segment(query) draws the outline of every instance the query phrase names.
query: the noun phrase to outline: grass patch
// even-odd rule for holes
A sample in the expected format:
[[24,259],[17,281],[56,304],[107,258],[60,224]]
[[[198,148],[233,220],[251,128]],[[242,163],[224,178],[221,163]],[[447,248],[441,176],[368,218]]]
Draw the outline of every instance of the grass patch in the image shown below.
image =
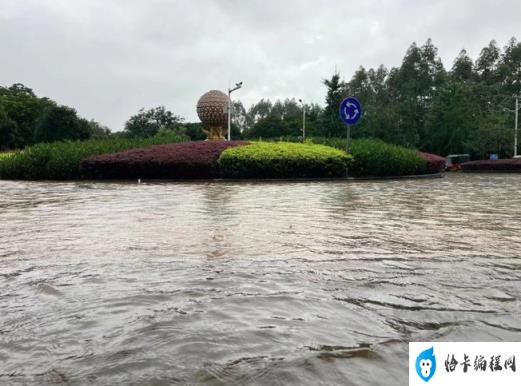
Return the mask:
[[319,178],[342,177],[346,175],[346,169],[352,157],[343,151],[327,146],[308,143],[303,144],[286,142],[253,142],[247,145],[224,150],[218,160],[219,167],[223,176],[230,178]]
[[157,144],[180,142],[185,141],[186,137],[174,135],[163,135],[144,139],[138,138],[113,138],[82,141],[66,142],[44,143],[28,147],[21,151],[9,156],[0,157],[0,179],[37,180],[47,179],[52,180],[73,180],[80,179],[85,177],[80,168],[81,160],[97,154],[110,153]]

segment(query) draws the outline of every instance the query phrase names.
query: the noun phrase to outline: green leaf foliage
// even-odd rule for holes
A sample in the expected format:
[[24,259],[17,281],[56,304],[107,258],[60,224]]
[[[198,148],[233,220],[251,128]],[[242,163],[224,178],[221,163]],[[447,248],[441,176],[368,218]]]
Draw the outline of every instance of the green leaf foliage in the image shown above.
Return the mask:
[[11,149],[20,149],[36,143],[71,140],[81,140],[91,138],[102,138],[109,136],[110,130],[93,120],[89,121],[78,116],[74,109],[66,106],[61,106],[50,99],[37,97],[31,89],[21,84],[14,84],[9,87],[0,87],[0,151]]
[[36,144],[26,148],[22,151],[15,153],[10,156],[0,156],[0,179],[47,180],[74,180],[86,177],[80,172],[80,164],[83,159],[98,154],[110,153],[157,144],[175,143],[185,141],[186,137],[173,134],[169,136],[162,132],[162,135],[144,139],[115,137],[111,138],[82,141],[73,141]]
[[63,106],[53,106],[47,110],[43,117],[34,134],[35,141],[38,143],[45,142],[51,142],[67,140],[84,140],[90,138],[91,134],[89,130],[89,126],[88,121],[79,119],[75,110],[69,107]]
[[223,175],[229,178],[321,178],[344,177],[346,173],[346,169],[352,157],[343,151],[326,146],[308,143],[304,144],[284,142],[273,143],[269,142],[253,142],[248,145],[226,149],[219,158],[218,163]]
[[444,155],[459,153],[469,153],[472,158],[488,158],[489,153],[497,153],[502,158],[511,156],[514,151],[514,94],[521,94],[521,43],[512,37],[502,49],[493,41],[482,49],[476,60],[471,59],[465,50],[461,50],[450,69],[445,69],[433,42],[429,39],[423,44],[412,43],[399,66],[390,68],[381,65],[376,68],[359,67],[349,81],[344,81],[336,70],[331,78],[323,81],[325,94],[324,106],[298,103],[294,100],[274,101],[262,99],[245,112],[243,137],[249,139],[261,139],[301,136],[305,112],[305,137],[343,137],[346,130],[338,115],[339,104],[345,96],[356,96],[363,106],[362,120],[350,130],[353,138],[378,138],[388,143],[417,148],[423,151]]
[[131,136],[136,137],[147,137],[152,136],[163,130],[175,131],[178,134],[183,134],[183,128],[181,124],[184,119],[181,117],[174,114],[163,106],[158,106],[158,107],[147,110],[143,108],[139,110],[138,114],[131,116],[125,125],[125,132]]
[[0,152],[0,160],[5,159],[6,159],[13,156],[16,153],[12,152]]
[[[420,174],[424,174],[426,170],[426,162],[415,149],[389,144],[377,139],[356,139],[349,142],[349,152],[353,155],[353,160],[350,165],[349,174],[356,177],[375,177],[402,176]],[[311,141],[324,144],[339,149],[347,149],[347,140],[340,138],[313,138]]]
[[350,148],[354,158],[354,161],[350,170],[353,176],[375,176],[379,177],[388,176],[401,176],[418,174],[422,174],[426,163],[416,150],[386,143],[380,140],[366,139],[354,140]]

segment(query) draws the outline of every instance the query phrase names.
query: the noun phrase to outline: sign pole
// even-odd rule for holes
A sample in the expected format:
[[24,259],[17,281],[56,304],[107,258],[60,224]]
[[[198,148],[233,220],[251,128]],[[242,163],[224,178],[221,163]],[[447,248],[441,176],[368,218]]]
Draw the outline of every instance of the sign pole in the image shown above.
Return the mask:
[[[346,126],[346,153],[349,154],[350,148],[350,127],[355,124],[359,121],[362,115],[362,107],[360,103],[355,97],[349,97],[344,99],[341,103],[339,107],[339,112],[340,118]],[[349,176],[348,171],[348,165],[346,162],[346,179]]]
[[350,149],[350,126],[348,123],[346,126],[346,152],[349,153]]
[[[350,125],[348,124],[346,124],[346,153],[349,154],[350,146]],[[346,178],[350,177],[349,176],[348,171],[348,167],[346,164]]]

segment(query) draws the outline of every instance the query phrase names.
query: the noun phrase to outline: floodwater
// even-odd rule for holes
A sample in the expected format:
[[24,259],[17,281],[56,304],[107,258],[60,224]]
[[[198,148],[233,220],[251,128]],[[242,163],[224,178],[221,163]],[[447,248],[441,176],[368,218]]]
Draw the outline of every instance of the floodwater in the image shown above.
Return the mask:
[[182,384],[225,385],[259,384],[274,385],[404,385],[408,378],[408,342],[431,340],[464,341],[521,341],[521,175],[493,174],[452,174],[440,179],[367,182],[244,183],[61,183],[0,181],[0,385],[159,385]]

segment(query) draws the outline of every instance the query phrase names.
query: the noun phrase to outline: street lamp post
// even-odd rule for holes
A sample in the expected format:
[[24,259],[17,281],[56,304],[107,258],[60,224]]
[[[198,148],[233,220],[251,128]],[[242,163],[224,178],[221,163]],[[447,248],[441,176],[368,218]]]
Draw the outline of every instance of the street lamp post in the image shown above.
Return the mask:
[[306,112],[305,105],[302,100],[303,99],[299,99],[299,101],[302,105],[303,115],[302,132],[303,142],[305,142],[305,124]]
[[241,88],[243,83],[242,81],[240,82],[235,84],[237,85],[233,88],[229,88],[228,91],[229,100],[228,101],[228,141],[232,140],[231,139],[231,94],[232,92]]

